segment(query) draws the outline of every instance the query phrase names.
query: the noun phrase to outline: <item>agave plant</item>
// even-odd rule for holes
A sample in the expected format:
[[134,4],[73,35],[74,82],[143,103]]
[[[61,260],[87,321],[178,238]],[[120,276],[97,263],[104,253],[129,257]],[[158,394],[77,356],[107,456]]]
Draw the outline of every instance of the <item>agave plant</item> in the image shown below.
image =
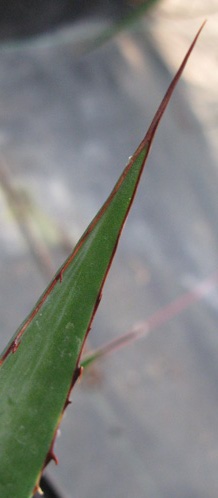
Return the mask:
[[129,161],[108,198],[82,236],[72,253],[63,264],[28,316],[20,326],[3,352],[0,361],[0,391],[1,395],[0,416],[0,496],[7,498],[29,498],[38,487],[42,471],[51,459],[57,460],[53,450],[55,437],[64,411],[68,405],[71,391],[82,370],[80,364],[81,354],[94,317],[100,302],[104,284],[115,254],[122,230],[135,196],[136,192],[151,146],[156,131],[164,112],[203,26],[201,26],[180,67],[165,95],[144,138]]

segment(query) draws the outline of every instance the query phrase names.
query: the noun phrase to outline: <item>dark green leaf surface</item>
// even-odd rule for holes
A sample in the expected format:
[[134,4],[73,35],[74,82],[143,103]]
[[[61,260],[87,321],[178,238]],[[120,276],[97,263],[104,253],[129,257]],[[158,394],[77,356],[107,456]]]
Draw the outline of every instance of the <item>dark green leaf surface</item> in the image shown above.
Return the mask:
[[3,353],[1,358],[0,379],[1,402],[0,407],[0,496],[4,498],[28,498],[32,496],[32,491],[40,476],[41,471],[49,451],[73,382],[76,378],[77,368],[83,345],[99,302],[103,285],[118,243],[122,228],[132,203],[135,193],[154,134],[171,95],[196,41],[196,37],[169,89],[145,137],[119,179],[113,191],[80,240],[73,253],[64,264]]

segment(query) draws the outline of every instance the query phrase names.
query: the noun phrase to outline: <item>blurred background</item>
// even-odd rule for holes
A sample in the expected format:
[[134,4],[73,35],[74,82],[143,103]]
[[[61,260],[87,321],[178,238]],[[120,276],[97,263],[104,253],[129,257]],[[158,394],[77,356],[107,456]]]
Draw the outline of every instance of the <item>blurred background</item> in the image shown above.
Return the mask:
[[218,494],[218,360],[218,227],[218,172],[217,167],[218,89],[218,1],[157,0],[139,1],[38,1],[3,2],[0,6],[0,318],[1,327],[0,344],[1,350],[32,307],[58,267],[70,251],[109,193],[123,168],[141,140],[171,79],[201,23],[207,17],[207,22],[160,127],[116,256],[90,336],[89,348],[95,349],[129,331],[140,331],[142,337],[94,364],[73,391],[72,404],[66,412],[56,446],[59,465],[51,463],[46,471],[45,496],[64,498],[133,498],[217,498]]

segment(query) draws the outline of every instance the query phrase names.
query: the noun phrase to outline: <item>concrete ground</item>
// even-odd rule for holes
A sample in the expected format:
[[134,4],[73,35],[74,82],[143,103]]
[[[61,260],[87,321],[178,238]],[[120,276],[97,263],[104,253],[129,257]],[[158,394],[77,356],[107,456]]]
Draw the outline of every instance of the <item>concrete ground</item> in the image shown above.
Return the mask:
[[[99,362],[74,390],[71,405],[66,412],[56,446],[60,466],[50,465],[46,473],[56,483],[64,498],[133,498],[218,498],[218,439],[217,432],[218,410],[218,340],[217,323],[218,315],[217,260],[218,236],[217,155],[198,111],[188,85],[183,78],[177,89],[157,134],[135,203],[125,228],[116,258],[105,288],[104,296],[90,336],[91,347],[97,347],[126,332],[140,322],[147,323],[148,333],[138,341]],[[40,230],[52,254],[54,269],[62,262],[66,252],[58,237],[67,233],[67,245],[75,242],[108,194],[125,164],[144,134],[172,75],[157,45],[154,18],[150,21],[85,55],[78,55],[74,35],[70,30],[55,43],[34,44],[0,51],[0,112],[1,170],[13,186],[21,192],[37,225],[30,234],[42,254],[36,267],[36,258],[21,233],[26,234],[24,219],[18,228],[5,199],[5,191],[0,191],[0,255],[1,329],[0,345],[1,349],[35,302],[50,277],[41,272],[46,256],[37,231]],[[189,61],[189,70],[195,63],[195,51]],[[92,23],[86,25],[85,31],[99,28]],[[196,20],[189,29],[192,37],[196,30]],[[203,36],[198,50],[204,50]]]

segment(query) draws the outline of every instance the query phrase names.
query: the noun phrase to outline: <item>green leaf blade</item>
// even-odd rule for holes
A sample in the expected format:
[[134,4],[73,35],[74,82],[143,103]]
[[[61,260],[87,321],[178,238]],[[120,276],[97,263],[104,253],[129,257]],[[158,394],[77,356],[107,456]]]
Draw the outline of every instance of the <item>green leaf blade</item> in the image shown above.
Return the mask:
[[72,254],[66,261],[3,353],[0,362],[0,391],[1,395],[0,414],[0,496],[7,498],[30,498],[49,451],[69,395],[72,385],[76,379],[78,365],[83,345],[99,303],[103,286],[113,258],[122,229],[132,203],[155,132],[169,100],[201,30],[199,31],[163,100],[146,135],[125,169],[109,197],[80,240]]
[[[31,496],[34,483],[40,472],[59,422],[71,385],[73,374],[76,369],[84,341],[99,300],[99,295],[114,253],[120,233],[136,187],[145,156],[144,150],[136,162],[136,167],[131,168],[119,188],[112,196],[108,205],[101,210],[70,258],[63,266],[56,278],[36,305],[37,313],[32,312],[15,336],[19,338],[19,346],[13,354],[10,350],[3,362],[0,370],[1,410],[0,440],[4,451],[3,459],[0,457],[1,474],[0,493],[6,497],[17,496],[26,497]],[[21,481],[21,476],[25,476],[25,483]]]

